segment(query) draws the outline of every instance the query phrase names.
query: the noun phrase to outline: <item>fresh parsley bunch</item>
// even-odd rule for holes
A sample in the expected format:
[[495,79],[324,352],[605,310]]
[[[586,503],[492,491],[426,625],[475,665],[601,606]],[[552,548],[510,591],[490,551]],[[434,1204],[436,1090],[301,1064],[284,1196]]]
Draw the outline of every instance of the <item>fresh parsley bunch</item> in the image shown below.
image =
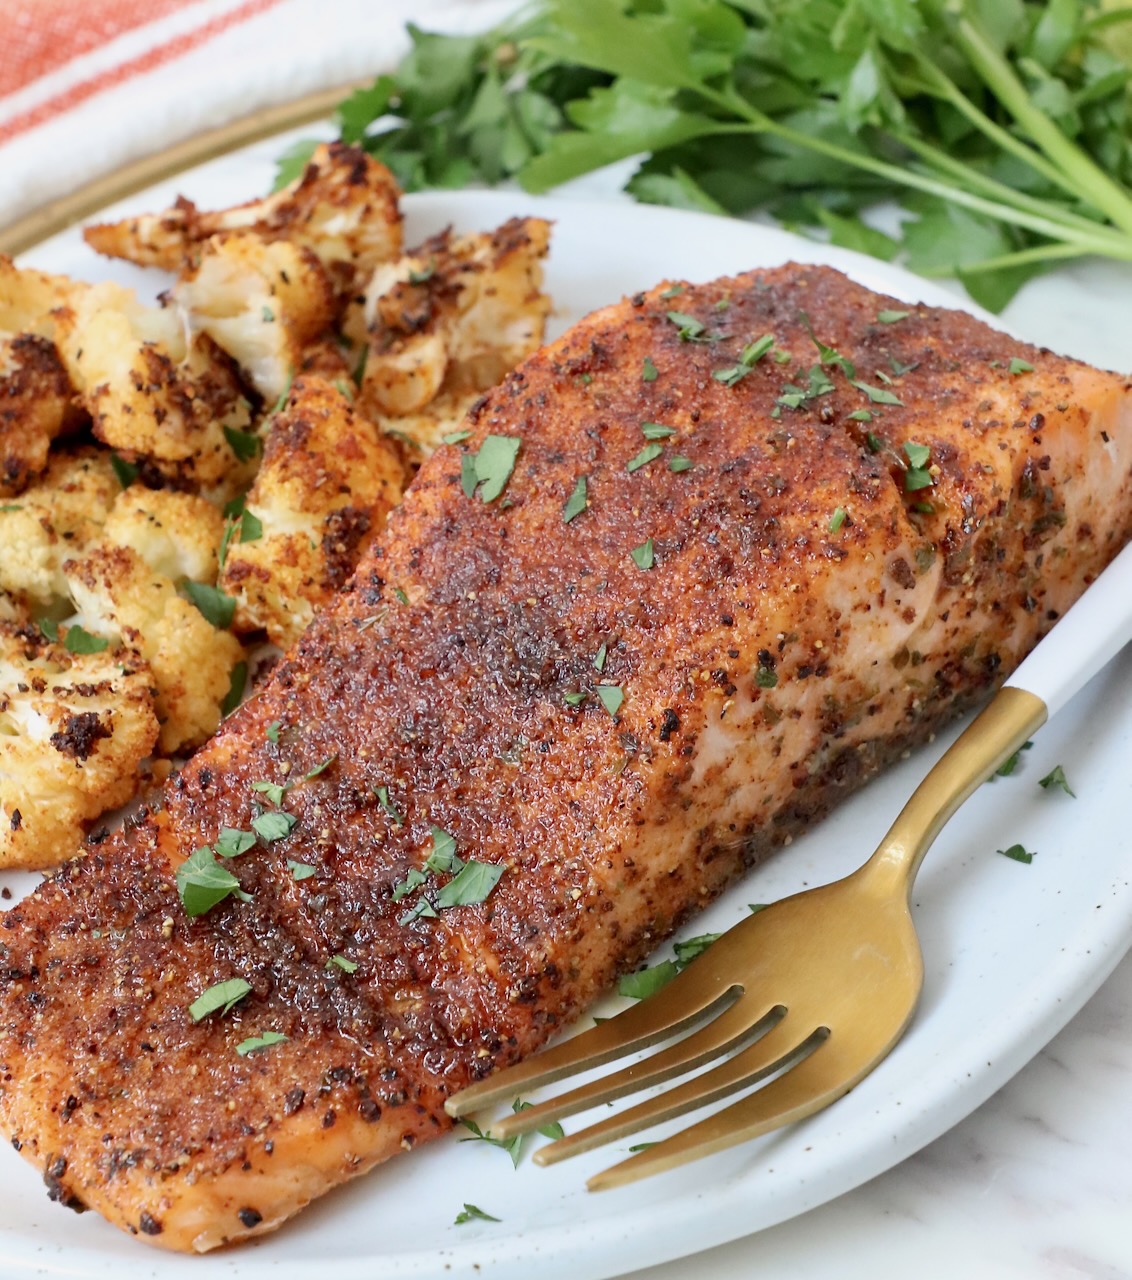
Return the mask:
[[[342,139],[360,143],[390,166],[407,190],[513,179],[537,193],[615,161],[642,157],[626,189],[641,201],[730,214],[765,211],[788,225],[825,229],[833,242],[906,264],[925,275],[959,276],[977,302],[999,311],[1024,281],[1052,263],[1091,254],[1132,261],[1132,155],[1129,144],[1129,9],[1113,0],[649,0],[537,0],[513,20],[480,37],[441,36],[411,29],[413,48],[398,69],[343,102],[339,114]],[[903,210],[895,236],[863,222],[860,212],[887,200]],[[306,157],[298,150],[283,164],[284,181]]]

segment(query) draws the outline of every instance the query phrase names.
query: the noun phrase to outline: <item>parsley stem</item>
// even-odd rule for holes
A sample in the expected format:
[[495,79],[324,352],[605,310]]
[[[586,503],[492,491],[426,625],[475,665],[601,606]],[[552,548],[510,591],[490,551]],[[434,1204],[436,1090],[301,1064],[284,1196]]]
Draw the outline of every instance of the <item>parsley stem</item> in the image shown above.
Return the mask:
[[1118,184],[1105,173],[1038,108],[1008,63],[986,38],[978,26],[968,15],[956,23],[957,39],[973,66],[991,90],[1045,154],[1101,212],[1124,231],[1132,233],[1132,202]]
[[[982,260],[960,268],[964,276],[1013,268],[1046,261],[1061,260],[1086,256],[1097,251],[1086,245],[1057,243],[1044,244]],[[952,268],[933,269],[924,267],[919,269],[918,274],[928,277],[945,278],[952,274]],[[1132,261],[1132,244],[1128,244],[1118,254],[1108,250],[1108,256]]]
[[[1082,251],[1110,256],[1124,256],[1113,253],[1116,245],[1099,226],[1087,233],[1065,225],[1046,214],[1039,216],[1021,208],[985,198],[948,182],[941,181],[917,169],[895,165],[782,125],[764,116],[744,103],[741,108],[751,120],[750,132],[770,134],[799,147],[819,153],[844,164],[865,170],[892,182],[919,190],[1003,222],[1023,227],[1054,240],[1082,245]],[[734,105],[734,109],[740,109],[739,100]]]

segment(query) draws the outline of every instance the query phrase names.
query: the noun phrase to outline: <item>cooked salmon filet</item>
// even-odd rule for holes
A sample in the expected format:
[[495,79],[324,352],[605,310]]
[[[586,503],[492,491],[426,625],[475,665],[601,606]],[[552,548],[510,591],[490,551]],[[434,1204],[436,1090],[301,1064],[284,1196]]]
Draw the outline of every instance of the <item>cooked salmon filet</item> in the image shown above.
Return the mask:
[[[126,1230],[167,1248],[199,1252],[271,1229],[331,1187],[444,1131],[447,1095],[532,1051],[742,871],[1000,682],[1132,533],[1132,427],[1125,379],[1021,344],[964,315],[882,298],[829,269],[793,265],[684,288],[662,287],[593,314],[526,362],[470,411],[467,438],[441,448],[425,466],[347,591],[308,630],[265,686],[167,786],[159,804],[47,881],[0,922],[0,1123],[61,1201],[91,1206]],[[253,848],[216,861],[240,889],[191,918],[177,889],[176,870],[202,846],[234,847],[224,828],[260,833]]]

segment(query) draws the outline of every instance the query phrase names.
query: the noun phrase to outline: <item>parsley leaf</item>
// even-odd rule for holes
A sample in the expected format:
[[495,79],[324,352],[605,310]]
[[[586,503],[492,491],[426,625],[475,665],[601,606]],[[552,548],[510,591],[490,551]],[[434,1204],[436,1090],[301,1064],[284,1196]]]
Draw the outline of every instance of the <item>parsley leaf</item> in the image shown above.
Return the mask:
[[253,832],[227,827],[222,827],[213,847],[217,855],[224,858],[231,858],[239,856],[250,850],[255,844],[256,838]]
[[845,521],[847,513],[843,506],[838,506],[834,511],[830,519],[827,530],[831,533],[835,533],[841,528]]
[[643,447],[639,453],[626,464],[626,469],[629,473],[633,473],[659,457],[663,451],[663,445],[653,443]]
[[1027,851],[1022,844],[1015,844],[1006,849],[999,849],[997,852],[1013,860],[1027,864],[1032,864],[1034,853]]
[[219,1011],[221,1015],[225,1014],[237,1003],[249,994],[252,989],[250,983],[241,978],[233,978],[215,984],[206,989],[189,1007],[189,1013],[195,1023],[214,1012]]
[[193,917],[205,914],[213,907],[231,895],[242,893],[239,880],[217,860],[211,847],[204,846],[197,849],[178,867],[175,877],[179,895],[186,915]]
[[600,701],[610,716],[616,716],[624,700],[624,694],[620,686],[610,685],[597,685],[596,692]]
[[1048,790],[1058,788],[1072,797],[1076,798],[1067,781],[1063,766],[1057,765],[1053,770],[1039,781],[1039,785],[1044,789]]
[[882,387],[877,387],[858,380],[851,380],[853,386],[865,393],[871,403],[896,406],[903,406],[903,402],[892,392]]
[[686,471],[692,468],[693,464],[691,460],[684,456],[680,455],[674,455],[669,462],[669,471],[676,473]]
[[662,424],[651,422],[645,422],[641,424],[642,433],[647,440],[653,441],[662,440],[677,434],[676,429]]
[[649,967],[623,976],[618,984],[618,994],[628,998],[642,1000],[655,993],[674,979],[680,971],[675,960],[665,960]]
[[252,819],[252,826],[261,839],[267,842],[273,842],[286,838],[297,824],[298,819],[295,815],[279,810],[275,810],[260,814]]
[[236,606],[236,598],[226,595],[216,587],[186,579],[182,585],[182,590],[203,616],[215,627],[220,630],[226,630],[231,626]]
[[256,457],[261,447],[261,440],[257,435],[228,426],[223,426],[223,435],[239,462],[247,462]]
[[1020,358],[1015,357],[1010,360],[1008,367],[1009,373],[1013,375],[1019,375],[1023,373],[1033,372],[1034,366],[1030,363]]
[[[487,435],[476,453],[465,455],[465,461],[470,458],[475,482],[472,493],[478,488],[480,499],[485,503],[489,503],[501,495],[511,476],[522,441],[518,437]],[[468,485],[465,478],[465,493]]]
[[292,859],[287,859],[287,865],[294,881],[302,881],[317,874],[317,867],[310,864],[297,861]]
[[505,869],[501,866],[470,860],[465,862],[458,873],[442,887],[436,897],[436,906],[441,909],[464,905],[474,905],[484,902],[499,881]]
[[641,377],[642,381],[648,382],[652,382],[656,380],[658,376],[658,372],[657,368],[650,357],[646,356],[643,361]]
[[378,787],[376,791],[376,795],[380,806],[392,819],[396,826],[401,826],[403,821],[402,815],[391,802],[388,787],[383,785]]
[[911,314],[907,311],[893,310],[886,309],[878,312],[876,317],[878,322],[884,324],[891,324],[896,323],[906,318]]
[[563,509],[563,521],[568,524],[587,507],[587,477],[583,474],[577,479],[573,490]]
[[744,348],[737,363],[730,367],[712,371],[712,378],[731,388],[749,374],[759,360],[771,350],[775,341],[773,335],[767,334]]
[[139,472],[138,466],[120,457],[116,452],[112,452],[110,458],[112,468],[122,488],[126,489],[137,479]]
[[461,1225],[475,1219],[498,1223],[503,1221],[487,1213],[476,1205],[465,1202],[462,1209],[457,1215],[454,1221],[454,1225]]
[[221,716],[227,716],[239,706],[244,696],[248,673],[248,663],[242,660],[234,665],[230,673],[229,689],[220,705]]
[[236,1051],[239,1056],[247,1056],[272,1046],[286,1041],[289,1037],[279,1032],[268,1030],[256,1036],[250,1037],[244,1040],[236,1047]]
[[79,655],[85,655],[103,652],[108,648],[109,640],[105,638],[94,635],[77,625],[72,625],[67,627],[64,639],[64,646],[69,652]]
[[338,968],[348,974],[352,974],[356,972],[358,968],[357,963],[340,954],[335,954],[327,961],[326,968],[329,969],[333,966]]
[[631,558],[640,570],[650,570],[654,564],[654,540],[650,537],[647,541],[631,550]]

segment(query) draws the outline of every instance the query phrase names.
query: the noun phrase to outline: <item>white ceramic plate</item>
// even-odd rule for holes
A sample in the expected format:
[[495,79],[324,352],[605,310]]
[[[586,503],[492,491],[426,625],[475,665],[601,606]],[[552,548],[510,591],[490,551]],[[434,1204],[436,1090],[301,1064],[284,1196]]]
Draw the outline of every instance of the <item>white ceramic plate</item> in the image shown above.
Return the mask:
[[[800,1214],[896,1164],[967,1115],[1034,1055],[1091,995],[1132,942],[1129,813],[1132,655],[1124,655],[1042,733],[1015,776],[986,786],[949,826],[930,855],[917,885],[916,916],[924,947],[927,980],[919,1016],[895,1052],[845,1100],[802,1125],[626,1190],[594,1196],[583,1191],[584,1177],[624,1155],[624,1146],[543,1171],[483,1144],[443,1140],[339,1190],[264,1241],[201,1260],[156,1254],[91,1215],[73,1217],[48,1202],[34,1171],[12,1152],[0,1153],[0,1257],[5,1277],[47,1273],[91,1277],[150,1274],[165,1277],[309,1278],[312,1267],[328,1263],[339,1277],[448,1276],[596,1280],[688,1254]],[[864,283],[911,301],[954,304],[955,294],[881,263],[750,224],[630,205],[479,192],[412,197],[406,201],[409,240],[451,223],[462,229],[489,228],[514,213],[541,213],[556,220],[547,284],[556,303],[556,331],[588,310],[665,277],[698,280],[791,259],[832,262]],[[688,930],[723,929],[746,914],[748,905],[844,875],[865,858],[939,748],[919,753],[853,799],[821,827],[754,873]],[[276,142],[214,163],[129,202],[132,209],[157,208],[181,190],[209,207],[242,200],[267,187]],[[1067,274],[1046,288],[1050,302],[1021,330],[1040,341],[1054,322],[1073,353],[1118,363],[1111,329],[1091,336],[1081,280]],[[154,292],[153,276],[97,259],[70,233],[38,248],[28,261],[90,279],[112,277]],[[1079,798],[1041,791],[1036,782],[1056,764],[1063,763]],[[1039,854],[1028,867],[994,853],[1019,840]],[[467,1201],[502,1220],[455,1225],[454,1217]]]

